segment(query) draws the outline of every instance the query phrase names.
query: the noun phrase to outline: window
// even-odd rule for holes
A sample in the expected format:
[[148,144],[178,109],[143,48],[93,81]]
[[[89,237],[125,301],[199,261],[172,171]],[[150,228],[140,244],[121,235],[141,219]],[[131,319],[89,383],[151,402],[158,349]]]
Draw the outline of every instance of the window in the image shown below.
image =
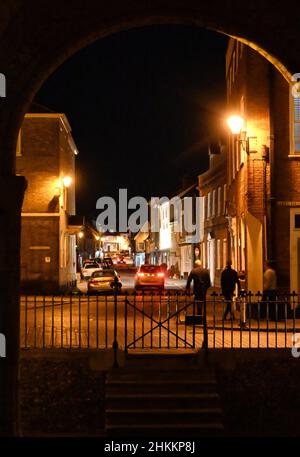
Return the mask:
[[200,231],[201,241],[203,238],[204,227],[205,221],[205,197],[200,197]]
[[216,190],[213,190],[212,197],[212,216],[213,218],[216,214]]
[[211,193],[209,192],[207,196],[207,218],[210,218],[211,216]]
[[205,221],[207,214],[206,206],[207,202],[207,198],[205,195],[203,198],[203,220]]
[[222,188],[220,187],[218,187],[218,195],[217,210],[217,214],[219,217],[222,213]]
[[295,153],[300,154],[300,98],[293,98],[293,138],[294,148],[293,148]]
[[221,268],[222,263],[221,258],[221,240],[217,240],[217,270],[220,270]]
[[296,214],[295,217],[295,229],[300,229],[300,214]]
[[226,208],[227,192],[227,186],[225,183],[223,193],[223,214],[227,213],[226,212]]
[[203,268],[206,268],[206,245],[204,241],[202,244],[202,260]]
[[227,258],[227,239],[223,239],[223,268],[227,267],[226,266]]
[[233,138],[232,149],[232,180],[235,180],[237,167],[237,147],[239,147],[239,142],[234,140]]

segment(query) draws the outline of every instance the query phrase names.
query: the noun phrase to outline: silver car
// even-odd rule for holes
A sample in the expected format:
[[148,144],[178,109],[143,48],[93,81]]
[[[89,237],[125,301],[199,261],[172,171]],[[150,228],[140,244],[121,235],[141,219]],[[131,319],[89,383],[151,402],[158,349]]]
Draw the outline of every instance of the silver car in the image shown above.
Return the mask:
[[94,272],[88,282],[88,293],[114,291],[114,282],[116,277],[117,281],[118,292],[121,292],[122,284],[119,277],[117,273],[114,269],[102,269]]
[[84,263],[84,265],[81,271],[81,275],[82,279],[89,279],[92,275],[94,272],[99,271],[101,267],[100,267],[98,263],[94,263],[88,262],[89,263]]

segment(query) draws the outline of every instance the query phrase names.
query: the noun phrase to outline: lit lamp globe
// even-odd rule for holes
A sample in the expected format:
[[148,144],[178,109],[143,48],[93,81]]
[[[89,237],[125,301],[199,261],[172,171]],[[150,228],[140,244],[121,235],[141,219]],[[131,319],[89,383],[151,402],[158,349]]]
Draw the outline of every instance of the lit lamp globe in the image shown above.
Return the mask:
[[235,135],[239,135],[241,132],[244,126],[244,122],[245,123],[243,118],[237,115],[232,115],[234,116],[230,116],[227,120],[227,123],[230,129],[231,133]]
[[78,235],[79,238],[82,239],[84,235],[83,232],[79,232]]
[[63,179],[63,183],[64,187],[68,188],[71,184],[72,182],[72,178],[69,176],[65,176]]

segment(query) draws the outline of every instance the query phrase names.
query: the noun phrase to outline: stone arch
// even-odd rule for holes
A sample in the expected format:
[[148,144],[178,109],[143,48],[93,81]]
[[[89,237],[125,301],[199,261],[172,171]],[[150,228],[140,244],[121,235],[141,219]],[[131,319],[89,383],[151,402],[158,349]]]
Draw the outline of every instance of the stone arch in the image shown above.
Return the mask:
[[16,417],[18,408],[17,397],[19,335],[19,290],[20,217],[25,185],[24,177],[15,176],[15,151],[18,132],[27,108],[41,85],[55,69],[77,51],[104,36],[131,28],[162,24],[178,24],[204,27],[236,38],[251,46],[266,57],[289,81],[292,74],[299,72],[300,38],[300,12],[298,0],[292,0],[284,3],[278,0],[269,1],[253,0],[249,2],[239,2],[235,0],[125,0],[75,0],[69,3],[58,0],[6,0],[0,3],[0,70],[6,80],[6,97],[0,99],[0,219],[1,223],[0,250],[1,287],[0,330],[6,336],[8,364],[0,372],[0,434],[11,436],[17,433]]
[[[14,173],[14,160],[12,156],[17,140],[17,133],[27,108],[35,94],[50,74],[72,55],[101,37],[129,29],[161,24],[179,24],[204,27],[236,38],[255,49],[270,61],[290,83],[292,74],[296,72],[297,49],[287,47],[288,43],[295,42],[299,35],[298,24],[300,20],[300,12],[293,9],[293,16],[286,25],[282,20],[283,15],[291,11],[293,1],[286,7],[272,4],[272,8],[256,0],[240,6],[233,0],[228,0],[225,6],[222,0],[207,1],[191,0],[184,2],[177,0],[153,0],[150,6],[148,0],[128,1],[113,0],[109,2],[93,0],[78,0],[70,7],[56,0],[41,2],[36,0],[16,1],[10,0],[5,7],[1,5],[3,21],[0,27],[2,66],[1,70],[5,74],[8,86],[6,103],[1,105],[0,116],[0,161],[3,175]],[[276,27],[276,34],[269,31]],[[4,138],[1,131],[5,131]],[[282,40],[283,35],[287,40]]]

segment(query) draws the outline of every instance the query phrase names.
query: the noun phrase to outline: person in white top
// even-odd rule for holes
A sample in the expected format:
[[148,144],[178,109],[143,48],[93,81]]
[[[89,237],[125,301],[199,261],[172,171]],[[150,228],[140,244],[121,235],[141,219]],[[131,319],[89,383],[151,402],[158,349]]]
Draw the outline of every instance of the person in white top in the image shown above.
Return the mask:
[[[268,306],[268,302],[275,302],[277,294],[277,276],[271,262],[267,260],[265,271],[263,277],[263,293],[262,302],[264,303],[261,317],[266,317],[262,314],[265,314]],[[274,316],[275,312],[275,304],[272,304],[269,308],[269,315],[271,319]]]

